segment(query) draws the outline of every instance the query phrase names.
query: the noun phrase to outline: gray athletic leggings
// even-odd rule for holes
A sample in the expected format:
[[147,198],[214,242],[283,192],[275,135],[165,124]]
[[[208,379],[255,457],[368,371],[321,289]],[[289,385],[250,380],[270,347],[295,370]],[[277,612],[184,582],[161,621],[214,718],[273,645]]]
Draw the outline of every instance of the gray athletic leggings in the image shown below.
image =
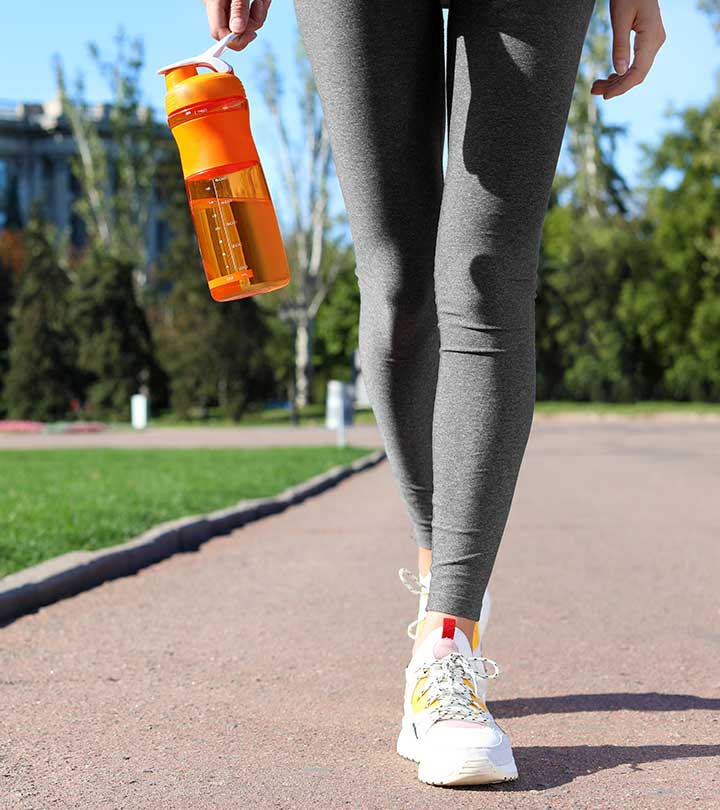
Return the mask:
[[449,0],[447,86],[448,161],[445,179],[442,171],[446,102],[443,16],[439,0],[294,0],[299,26],[323,108],[356,253],[356,272],[361,297],[359,351],[366,387],[418,545],[432,549],[432,573],[428,609],[476,620],[506,523],[531,424],[535,397],[535,294],[540,237],[593,0]]

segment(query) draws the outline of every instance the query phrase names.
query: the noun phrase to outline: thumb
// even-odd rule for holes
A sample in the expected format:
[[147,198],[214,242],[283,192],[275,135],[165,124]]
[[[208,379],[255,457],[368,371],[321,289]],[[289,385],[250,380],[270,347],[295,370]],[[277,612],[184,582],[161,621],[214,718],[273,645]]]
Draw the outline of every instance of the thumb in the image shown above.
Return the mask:
[[616,71],[619,75],[623,75],[628,69],[630,62],[630,35],[632,24],[631,18],[627,18],[613,19],[613,44],[612,55],[613,65]]
[[229,27],[231,32],[237,34],[241,34],[247,26],[249,14],[249,4],[248,0],[232,0],[230,7],[230,15]]

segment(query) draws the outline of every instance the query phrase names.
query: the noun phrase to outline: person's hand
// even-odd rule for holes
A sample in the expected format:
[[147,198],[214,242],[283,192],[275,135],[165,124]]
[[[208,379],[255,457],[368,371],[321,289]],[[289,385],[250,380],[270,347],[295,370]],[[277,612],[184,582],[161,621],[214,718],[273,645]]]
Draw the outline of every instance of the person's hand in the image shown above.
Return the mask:
[[[658,51],[666,39],[666,35],[657,0],[610,0],[610,11],[613,36],[613,49],[612,56],[615,72],[610,73],[607,79],[598,79],[592,84],[591,93],[609,99],[624,93],[644,80]],[[633,61],[630,65],[630,31],[635,31]]]
[[256,32],[264,23],[272,0],[253,0],[252,5],[249,0],[202,0],[206,7],[210,32],[217,41],[231,32],[242,35],[229,43],[227,47],[233,50],[242,50],[258,36]]

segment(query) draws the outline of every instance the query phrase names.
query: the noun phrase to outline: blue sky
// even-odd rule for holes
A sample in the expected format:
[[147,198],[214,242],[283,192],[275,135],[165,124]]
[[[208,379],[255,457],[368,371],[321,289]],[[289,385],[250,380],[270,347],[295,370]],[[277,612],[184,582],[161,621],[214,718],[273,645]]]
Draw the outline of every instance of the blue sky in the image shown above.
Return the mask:
[[[88,65],[86,42],[94,41],[109,54],[113,51],[113,36],[121,24],[129,35],[141,35],[145,42],[147,65],[143,83],[147,101],[161,110],[164,91],[162,79],[154,73],[157,67],[201,51],[211,43],[207,28],[205,10],[200,0],[151,1],[129,0],[116,4],[67,0],[62,3],[39,0],[33,5],[15,4],[12,13],[3,15],[3,46],[0,52],[0,101],[41,101],[54,96],[54,80],[51,64],[52,54],[59,53],[71,75]],[[694,0],[660,0],[668,39],[645,83],[624,96],[601,103],[609,121],[629,125],[629,135],[620,148],[620,167],[631,181],[637,176],[640,157],[638,142],[653,142],[670,124],[664,116],[671,105],[677,108],[702,102],[710,95],[720,63],[720,49],[706,17],[696,11]],[[293,56],[297,30],[292,0],[274,0],[266,23],[255,41],[244,52],[228,56],[246,87],[250,101],[252,128],[271,188],[275,187],[275,168],[273,164],[274,132],[253,84],[253,65],[262,49],[271,45],[286,71],[289,100],[293,89]],[[100,101],[105,94],[101,79],[88,77],[88,97]]]

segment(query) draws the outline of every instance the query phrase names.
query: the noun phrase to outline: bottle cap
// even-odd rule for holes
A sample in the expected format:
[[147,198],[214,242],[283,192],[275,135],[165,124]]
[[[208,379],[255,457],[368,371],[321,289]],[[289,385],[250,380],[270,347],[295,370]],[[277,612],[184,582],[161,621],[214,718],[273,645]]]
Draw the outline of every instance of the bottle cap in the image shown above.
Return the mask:
[[244,86],[239,78],[232,73],[198,73],[194,67],[188,66],[177,68],[166,74],[166,84],[167,90],[165,104],[168,116],[185,107],[213,100],[234,97],[246,97]]
[[[246,96],[242,83],[234,74],[231,65],[219,58],[229,43],[239,35],[231,33],[212,45],[205,51],[195,56],[178,61],[159,69],[158,74],[165,75],[167,92],[166,99],[166,110],[169,115],[185,107],[211,100],[237,96]],[[212,73],[198,73],[197,67],[208,67]]]

